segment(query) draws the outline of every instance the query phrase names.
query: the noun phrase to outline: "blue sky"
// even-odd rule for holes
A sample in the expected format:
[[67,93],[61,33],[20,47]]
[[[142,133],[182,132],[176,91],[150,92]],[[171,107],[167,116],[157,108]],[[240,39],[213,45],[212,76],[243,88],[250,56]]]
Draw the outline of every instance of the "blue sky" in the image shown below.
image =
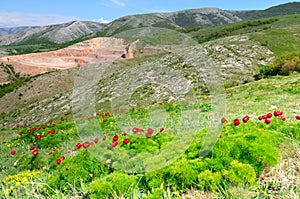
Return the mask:
[[71,0],[1,0],[0,7],[0,27],[32,25],[46,25],[66,22],[76,20],[88,20],[93,21],[108,22],[123,16],[134,14],[138,14],[156,12],[166,12],[197,8],[204,8],[213,7],[230,10],[242,10],[265,9],[275,5],[292,2],[287,0],[265,0],[253,1],[233,0],[229,1],[221,0]]

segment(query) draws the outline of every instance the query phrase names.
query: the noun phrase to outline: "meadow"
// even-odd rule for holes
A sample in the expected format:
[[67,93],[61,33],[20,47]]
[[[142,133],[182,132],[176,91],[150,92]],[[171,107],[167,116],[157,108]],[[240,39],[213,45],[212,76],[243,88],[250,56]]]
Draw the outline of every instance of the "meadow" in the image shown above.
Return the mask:
[[[209,131],[208,127],[202,126],[198,129],[191,126],[190,130],[186,128],[176,128],[183,125],[181,120],[184,114],[197,110],[202,115],[201,120],[210,120],[209,114],[214,111],[214,107],[209,103],[210,97],[206,95],[199,96],[196,104],[188,100],[179,102],[175,101],[169,102],[164,101],[143,107],[133,107],[129,109],[112,112],[102,112],[90,117],[71,119],[65,118],[47,123],[23,127],[18,127],[1,132],[1,141],[0,150],[2,155],[0,164],[1,170],[1,198],[202,198],[296,198],[299,194],[299,164],[297,160],[299,156],[300,122],[299,102],[297,100],[300,87],[300,76],[297,72],[287,76],[277,76],[226,89],[227,101],[227,109],[225,118],[219,118],[220,130],[214,134],[215,145],[204,157],[199,154]],[[166,120],[161,127],[156,125],[150,126],[149,119],[151,112],[157,109],[162,110],[166,113]],[[128,133],[121,130],[117,122],[129,117],[137,121],[142,126],[132,126]],[[79,131],[76,122],[85,124]],[[187,148],[183,150],[177,150],[178,146]],[[179,144],[183,140],[189,140],[184,144]],[[94,132],[98,127],[102,131]]]

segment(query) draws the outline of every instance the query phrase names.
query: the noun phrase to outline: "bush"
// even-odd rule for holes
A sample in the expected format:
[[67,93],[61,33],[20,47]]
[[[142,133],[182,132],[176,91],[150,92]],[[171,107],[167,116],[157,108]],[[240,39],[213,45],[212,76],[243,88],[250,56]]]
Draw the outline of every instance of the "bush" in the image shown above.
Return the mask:
[[116,171],[102,178],[99,178],[92,182],[90,186],[91,188],[92,198],[104,198],[108,197],[125,196],[126,198],[130,198],[131,190],[132,189],[136,186],[138,181],[138,177],[133,175],[130,175]]
[[77,155],[70,159],[67,159],[59,165],[57,167],[52,174],[48,177],[47,181],[51,188],[55,189],[59,189],[63,190],[70,189],[70,186],[73,186],[79,189],[81,182],[86,183],[91,182],[93,178],[100,177],[108,172],[108,170],[103,164],[99,162],[93,157],[83,148]]
[[213,172],[209,170],[206,170],[198,174],[199,187],[204,190],[212,191],[216,191],[220,185],[221,184],[222,176],[220,172]]
[[255,182],[256,174],[254,168],[250,165],[241,163],[235,160],[231,162],[231,168],[227,171],[223,171],[224,176],[226,180],[227,180],[231,183],[237,183],[235,184],[242,183],[247,183],[251,184]]
[[282,56],[277,59],[270,65],[266,67],[261,68],[261,70],[260,72],[262,76],[267,76],[284,75],[286,76],[295,71],[298,72],[300,72],[300,52],[294,52]]

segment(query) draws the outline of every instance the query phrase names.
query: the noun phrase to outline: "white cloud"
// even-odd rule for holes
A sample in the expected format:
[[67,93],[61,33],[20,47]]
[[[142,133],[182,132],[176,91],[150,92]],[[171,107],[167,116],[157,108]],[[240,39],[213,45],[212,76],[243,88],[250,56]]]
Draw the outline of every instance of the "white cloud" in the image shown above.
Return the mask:
[[81,20],[77,17],[69,16],[65,16],[53,14],[42,14],[32,13],[12,12],[0,11],[0,26],[12,27],[13,26],[42,26],[46,25],[63,23],[76,20]]
[[125,3],[120,1],[121,0],[109,0],[112,2],[117,5],[121,7],[125,7],[127,5]]
[[99,19],[94,21],[102,23],[108,23],[112,21],[108,20],[107,20],[102,17]]

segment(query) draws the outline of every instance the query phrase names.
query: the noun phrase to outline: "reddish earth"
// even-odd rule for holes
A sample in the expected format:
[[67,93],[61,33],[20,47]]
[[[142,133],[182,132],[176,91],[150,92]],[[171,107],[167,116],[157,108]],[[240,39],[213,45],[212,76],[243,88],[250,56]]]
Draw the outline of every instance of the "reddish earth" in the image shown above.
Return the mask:
[[0,57],[0,63],[9,64],[13,66],[16,73],[20,73],[21,76],[28,75],[34,75],[43,73],[49,71],[56,70],[73,68],[78,66],[82,66],[87,64],[103,62],[109,62],[120,59],[127,58],[133,58],[133,54],[130,45],[126,43],[124,39],[110,38],[96,38],[89,40],[75,44],[66,48],[55,51],[12,56]]

